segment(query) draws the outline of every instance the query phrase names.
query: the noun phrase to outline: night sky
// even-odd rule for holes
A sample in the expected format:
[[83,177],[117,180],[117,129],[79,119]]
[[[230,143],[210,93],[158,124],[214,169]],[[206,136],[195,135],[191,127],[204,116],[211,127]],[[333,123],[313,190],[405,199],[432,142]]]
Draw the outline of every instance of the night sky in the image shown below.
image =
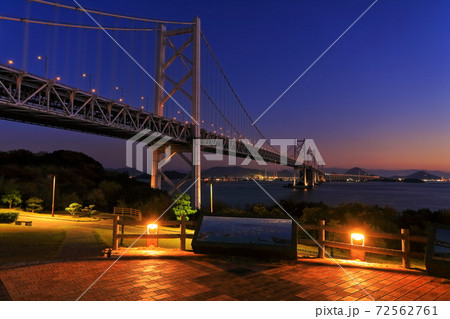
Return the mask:
[[[372,8],[258,123],[264,134],[272,138],[314,138],[328,166],[349,168],[353,166],[376,169],[436,169],[450,171],[450,0],[379,0]],[[79,0],[80,4],[88,8],[151,18],[190,21],[198,14],[202,22],[202,28],[235,89],[254,120],[374,1],[362,0],[259,1],[255,0],[201,1],[166,0],[162,1],[113,1]],[[129,103],[138,107],[140,96],[153,97],[153,84],[114,45],[101,31],[70,30],[63,28],[29,25],[17,22],[0,21],[0,64],[12,58],[15,67],[43,76],[44,68],[37,55],[49,56],[49,77],[61,76],[63,83],[87,89],[87,81],[80,76],[81,72],[92,73],[93,85],[103,97],[119,98],[113,86],[124,86],[124,97]],[[34,151],[51,151],[59,149],[69,149],[83,152],[97,159],[106,167],[125,167],[125,141],[0,120],[0,150],[27,149]],[[28,2],[24,0],[1,0],[0,15],[85,24],[93,24],[83,13]],[[153,34],[116,35],[154,75],[155,39]],[[100,18],[105,25],[124,25],[119,20]],[[58,1],[75,6],[71,0]]]

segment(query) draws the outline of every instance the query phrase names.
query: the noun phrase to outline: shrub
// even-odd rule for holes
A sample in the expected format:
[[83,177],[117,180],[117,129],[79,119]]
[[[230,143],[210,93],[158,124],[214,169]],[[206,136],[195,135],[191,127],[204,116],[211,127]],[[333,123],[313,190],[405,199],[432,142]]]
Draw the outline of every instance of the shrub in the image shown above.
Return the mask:
[[98,212],[95,209],[94,211],[95,205],[90,205],[85,207],[81,210],[80,215],[82,217],[90,217]]
[[68,212],[73,216],[76,214],[80,213],[81,209],[82,209],[82,205],[77,203],[73,203],[64,209]]
[[0,223],[10,223],[14,222],[18,219],[19,213],[15,212],[1,212],[0,215]]
[[43,209],[43,205],[42,207],[43,200],[37,197],[30,197],[26,202],[27,206],[27,210],[33,212],[33,213],[36,212],[44,210]]

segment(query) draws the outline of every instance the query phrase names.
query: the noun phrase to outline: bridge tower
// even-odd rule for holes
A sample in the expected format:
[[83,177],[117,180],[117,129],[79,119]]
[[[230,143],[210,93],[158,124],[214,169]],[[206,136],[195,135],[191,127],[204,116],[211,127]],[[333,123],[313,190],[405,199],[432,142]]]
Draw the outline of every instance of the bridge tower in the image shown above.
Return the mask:
[[[165,25],[160,24],[158,32],[156,71],[156,80],[154,108],[154,113],[159,116],[163,117],[164,113],[164,108],[169,99],[172,99],[175,92],[179,91],[186,95],[192,104],[191,121],[191,130],[192,142],[190,147],[183,147],[175,145],[171,145],[172,156],[176,153],[191,166],[191,174],[176,185],[158,168],[158,164],[161,158],[163,151],[158,149],[154,151],[153,158],[152,167],[151,186],[154,188],[161,188],[161,177],[173,188],[168,192],[171,194],[178,190],[187,180],[191,179],[195,184],[192,186],[193,190],[193,199],[195,208],[201,208],[201,155],[200,144],[193,141],[200,138],[201,108],[201,26],[200,20],[197,16],[189,27],[167,30]],[[189,69],[185,76],[178,80],[171,78],[166,72],[177,58],[182,58],[186,65]],[[185,34],[190,34],[186,41],[178,48],[172,43],[171,38]],[[187,93],[182,87],[189,79],[192,83],[192,89],[191,94]],[[192,59],[189,59],[183,52],[189,49],[192,44]],[[173,85],[169,93],[166,89],[166,81]],[[187,152],[192,153],[191,160],[182,153]],[[168,49],[173,51],[171,56],[167,57]]]
[[319,151],[317,147],[312,139],[304,139],[299,141],[294,148],[294,157],[297,161],[298,165],[294,166],[294,173],[293,186],[302,185],[306,188],[307,187],[312,187],[316,185],[321,181],[324,181],[324,174],[320,167],[320,166],[325,164]]

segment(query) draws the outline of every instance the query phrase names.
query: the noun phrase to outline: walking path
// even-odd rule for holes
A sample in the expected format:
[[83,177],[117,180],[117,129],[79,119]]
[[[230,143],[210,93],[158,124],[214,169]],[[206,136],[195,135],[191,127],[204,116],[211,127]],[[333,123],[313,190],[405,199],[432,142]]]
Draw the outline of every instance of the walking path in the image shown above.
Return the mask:
[[[214,258],[176,250],[161,250],[152,252],[147,256],[125,256],[114,265],[93,287],[82,296],[81,300],[372,300],[450,300],[450,285],[449,280],[428,276],[422,272],[345,266],[346,270],[353,280],[340,268],[333,265],[308,261],[259,262],[240,258]],[[67,261],[5,269],[0,272],[0,278],[12,300],[76,300],[116,259],[94,258],[89,260]]]

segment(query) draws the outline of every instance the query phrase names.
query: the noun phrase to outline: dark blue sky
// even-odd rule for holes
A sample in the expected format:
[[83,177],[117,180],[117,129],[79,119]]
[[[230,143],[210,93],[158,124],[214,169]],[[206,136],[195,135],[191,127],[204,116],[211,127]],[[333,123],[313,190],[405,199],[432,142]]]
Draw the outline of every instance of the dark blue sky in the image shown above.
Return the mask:
[[[274,138],[314,138],[328,166],[396,169],[415,168],[450,170],[450,11],[450,2],[442,0],[381,0],[257,123],[265,135]],[[190,21],[197,15],[201,18],[202,28],[238,94],[252,116],[256,118],[374,1],[360,0],[325,1],[320,0],[302,1],[97,1],[79,0],[87,8],[155,18]],[[105,97],[117,98],[112,82],[118,83],[122,72],[140,80],[140,85],[125,86],[125,97],[131,101],[141,95],[151,95],[151,82],[125,58],[101,32],[88,32],[30,25],[28,41],[24,41],[25,29],[23,23],[0,21],[1,64],[12,58],[19,69],[25,67],[32,73],[43,74],[43,65],[34,58],[38,55],[49,55],[49,76],[60,76],[71,85],[86,88],[86,81],[79,76],[79,72],[92,72],[94,85]],[[0,120],[0,150],[23,148],[34,150],[72,149],[85,152],[109,167],[125,166],[124,141],[9,122]],[[80,13],[19,0],[3,0],[0,13],[4,15],[87,24],[90,20]],[[153,74],[155,42],[153,35],[117,36],[139,58]],[[120,23],[104,17],[101,22],[108,25]],[[72,0],[59,1],[74,6]],[[75,53],[77,57],[74,61],[68,57]],[[110,65],[119,62],[117,70]]]

